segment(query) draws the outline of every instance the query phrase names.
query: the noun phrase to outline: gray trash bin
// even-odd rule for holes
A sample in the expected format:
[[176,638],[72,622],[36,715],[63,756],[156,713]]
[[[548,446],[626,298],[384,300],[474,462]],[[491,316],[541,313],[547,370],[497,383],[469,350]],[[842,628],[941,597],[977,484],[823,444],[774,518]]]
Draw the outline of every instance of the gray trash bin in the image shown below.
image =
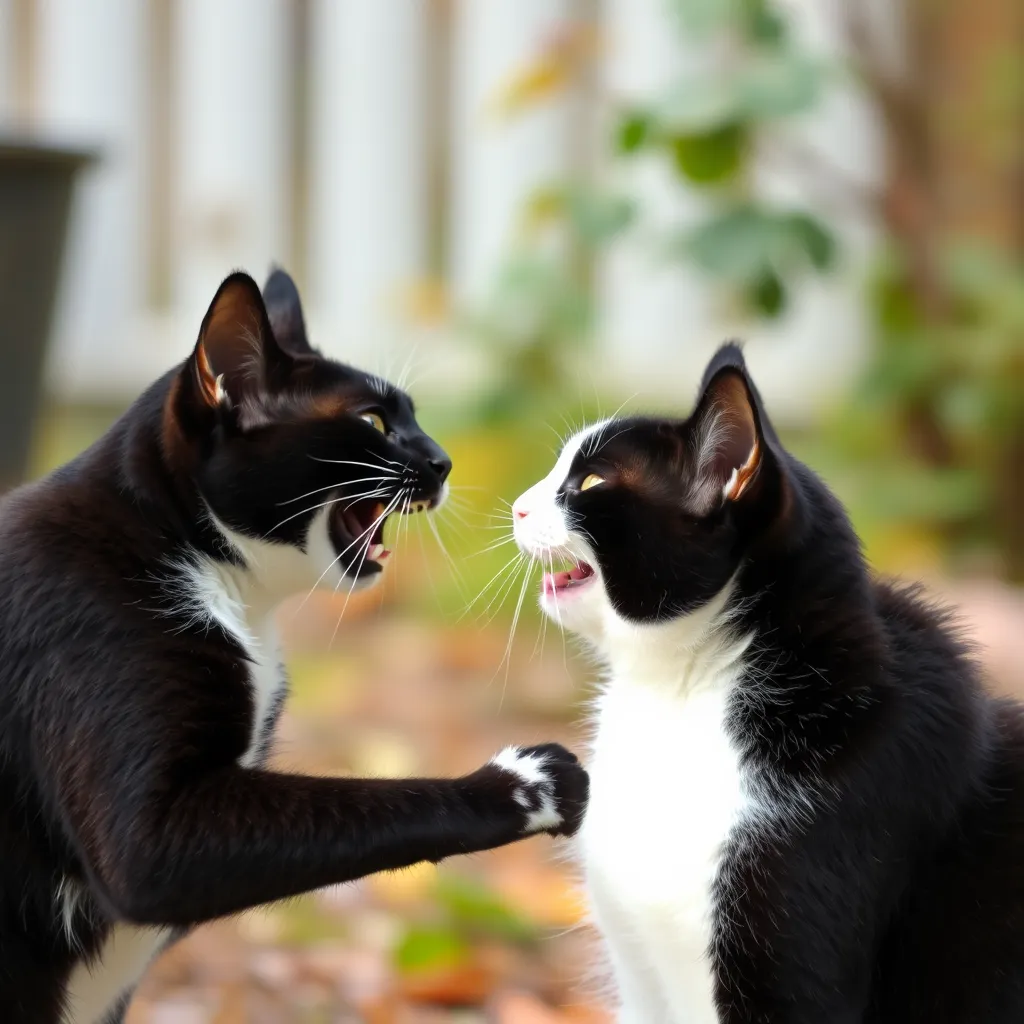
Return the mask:
[[33,429],[40,404],[42,381],[76,175],[95,158],[92,153],[0,138],[0,490],[5,490],[25,479],[31,450]]

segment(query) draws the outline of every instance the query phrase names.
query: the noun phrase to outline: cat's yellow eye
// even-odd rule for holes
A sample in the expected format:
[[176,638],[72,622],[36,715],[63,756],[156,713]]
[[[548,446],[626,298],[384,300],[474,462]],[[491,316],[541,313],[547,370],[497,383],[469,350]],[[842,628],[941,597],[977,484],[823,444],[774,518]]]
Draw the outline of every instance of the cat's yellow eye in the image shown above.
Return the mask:
[[387,433],[383,419],[378,414],[370,412],[362,414],[360,418],[364,421],[368,423],[381,433]]
[[605,479],[597,474],[591,473],[584,479],[580,485],[580,491],[585,491],[605,483]]

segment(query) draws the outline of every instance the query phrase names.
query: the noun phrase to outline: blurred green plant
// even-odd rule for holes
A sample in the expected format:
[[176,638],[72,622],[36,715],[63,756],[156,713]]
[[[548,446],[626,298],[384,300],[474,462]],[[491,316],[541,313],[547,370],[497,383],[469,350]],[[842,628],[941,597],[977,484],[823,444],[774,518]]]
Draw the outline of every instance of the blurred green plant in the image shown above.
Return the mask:
[[835,69],[795,40],[778,8],[767,0],[671,0],[669,7],[676,28],[692,49],[696,44],[711,58],[684,72],[660,95],[641,105],[633,105],[619,116],[614,141],[618,154],[655,153],[667,160],[681,186],[704,197],[707,213],[673,239],[671,250],[703,271],[711,283],[727,286],[748,313],[770,319],[784,312],[792,286],[804,272],[831,270],[838,252],[832,230],[808,209],[782,207],[757,195],[753,172],[759,141],[784,121],[807,113],[817,105]]
[[[836,242],[829,228],[807,209],[783,207],[760,198],[753,183],[753,160],[759,136],[786,119],[813,109],[829,80],[829,66],[793,41],[784,20],[768,0],[669,0],[672,26],[684,42],[696,40],[718,56],[700,69],[682,73],[659,95],[617,111],[607,145],[614,160],[631,160],[641,153],[666,160],[681,188],[704,196],[706,213],[684,230],[655,229],[653,245],[669,258],[684,260],[703,271],[711,284],[724,288],[755,316],[776,317],[784,311],[794,280],[807,271],[827,271],[836,260]],[[465,336],[501,363],[502,375],[473,410],[478,421],[494,423],[564,405],[568,372],[593,333],[594,313],[590,272],[597,254],[631,228],[640,211],[637,199],[590,183],[572,182],[546,186],[531,197],[522,213],[519,233],[486,301],[462,318]],[[517,115],[572,84],[584,45],[567,43],[573,33],[563,32],[507,85],[499,105],[507,117]],[[587,41],[595,36],[591,27],[578,25],[576,35]]]
[[[793,31],[781,4],[766,0],[665,0],[667,16],[691,52],[700,52],[662,92],[619,110],[605,144],[612,161],[627,162],[641,155],[665,161],[681,191],[702,197],[701,214],[683,229],[654,231],[658,250],[695,266],[753,317],[778,318],[802,276],[832,269],[839,255],[834,228],[808,209],[779,206],[758,195],[754,159],[783,123],[810,113],[843,78],[858,81],[877,115],[885,153],[886,179],[877,191],[852,183],[820,160],[795,169],[814,187],[866,212],[886,233],[866,299],[873,328],[871,362],[846,404],[827,420],[816,450],[852,505],[898,535],[909,530],[933,537],[952,558],[983,551],[991,570],[1024,583],[1024,191],[1018,187],[1024,155],[1019,129],[1024,110],[1021,43],[995,31],[968,89],[937,90],[935,69],[957,59],[959,5],[907,0],[899,60],[894,63],[892,27],[862,4],[841,5],[848,58],[841,67],[810,52]],[[587,344],[594,324],[589,271],[595,255],[630,229],[642,212],[634,198],[576,185],[547,188],[530,202],[516,249],[484,310],[467,319],[478,341],[501,354],[505,373],[479,411],[493,423],[541,415],[563,404],[571,358]],[[976,191],[1003,179],[1018,183],[987,225],[958,222],[947,199],[973,175]],[[572,81],[569,73],[550,74],[557,50],[543,56],[546,89],[517,90],[518,112]]]
[[462,875],[447,873],[439,875],[432,897],[432,918],[427,921],[416,921],[409,924],[393,952],[393,962],[403,975],[464,965],[479,941],[492,940],[530,946],[540,938],[540,929],[519,914],[483,883]]
[[473,421],[487,426],[536,414],[542,417],[565,404],[566,386],[576,358],[589,342],[595,320],[587,273],[580,269],[591,263],[597,251],[629,226],[636,212],[632,200],[572,182],[537,190],[522,212],[519,236],[505,260],[483,305],[461,317],[462,334],[475,345],[482,345],[502,370],[493,387],[484,390],[472,406]]

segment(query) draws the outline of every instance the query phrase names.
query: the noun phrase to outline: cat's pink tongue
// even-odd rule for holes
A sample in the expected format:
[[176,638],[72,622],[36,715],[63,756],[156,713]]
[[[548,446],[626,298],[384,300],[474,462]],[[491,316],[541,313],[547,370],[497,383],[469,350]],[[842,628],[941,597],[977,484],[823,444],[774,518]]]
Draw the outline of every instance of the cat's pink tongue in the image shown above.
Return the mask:
[[587,577],[592,573],[582,566],[576,565],[570,570],[551,573],[546,572],[543,576],[543,593],[553,595],[556,591],[567,588],[572,581],[578,581]]
[[557,590],[565,588],[568,584],[571,575],[566,571],[554,573],[546,572],[543,575],[543,592],[548,595],[554,595]]

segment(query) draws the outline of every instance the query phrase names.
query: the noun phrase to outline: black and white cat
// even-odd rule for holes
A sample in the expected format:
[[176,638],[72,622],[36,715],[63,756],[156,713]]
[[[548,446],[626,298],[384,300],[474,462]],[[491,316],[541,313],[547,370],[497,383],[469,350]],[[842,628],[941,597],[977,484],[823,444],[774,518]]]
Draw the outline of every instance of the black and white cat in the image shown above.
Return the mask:
[[276,270],[263,293],[244,273],[228,277],[213,300],[192,356],[153,385],[97,444],[50,477],[12,492],[0,506],[0,1015],[5,1024],[109,1024],[120,1019],[132,990],[155,953],[184,928],[260,904],[382,870],[495,847],[533,833],[572,834],[580,823],[588,780],[573,754],[556,745],[507,749],[485,766],[460,779],[330,779],[271,773],[263,764],[286,686],[270,614],[284,596],[318,585],[347,588],[377,581],[385,558],[383,534],[388,516],[440,504],[452,463],[417,423],[411,398],[387,382],[320,356],[308,343],[297,292],[288,275]]
[[586,886],[618,987],[621,1024],[924,1024],[1017,1024],[1024,1019],[1024,717],[1020,706],[985,696],[964,648],[944,616],[914,591],[872,580],[846,515],[822,482],[782,448],[736,346],[728,345],[709,364],[694,413],[688,419],[624,418],[596,424],[567,442],[551,472],[513,505],[514,533],[520,548],[545,564],[541,607],[554,620],[582,637],[606,667],[596,706],[591,799],[578,840]]

